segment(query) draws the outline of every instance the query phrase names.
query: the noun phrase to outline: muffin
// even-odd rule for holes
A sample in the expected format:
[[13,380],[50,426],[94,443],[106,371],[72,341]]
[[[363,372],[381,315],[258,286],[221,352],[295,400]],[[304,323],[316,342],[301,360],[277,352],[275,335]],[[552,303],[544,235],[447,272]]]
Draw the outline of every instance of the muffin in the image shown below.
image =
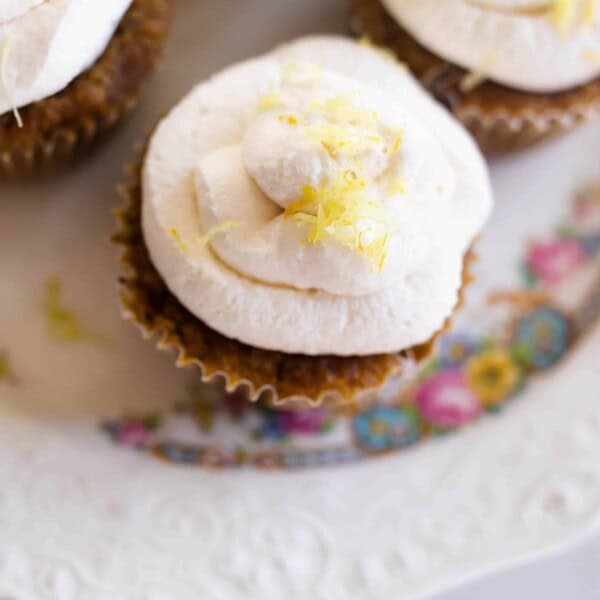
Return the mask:
[[476,138],[481,148],[488,154],[501,153],[523,148],[571,129],[598,113],[600,106],[600,19],[597,14],[600,1],[594,0],[350,0],[353,30],[392,50],[407,63],[424,85],[464,123]]
[[171,20],[174,0],[103,0],[99,2],[84,0],[4,0],[0,5],[0,177],[16,177],[49,170],[70,159],[111,127],[134,107],[157,61]]
[[124,247],[121,298],[125,312],[149,338],[178,351],[178,365],[197,365],[204,382],[220,375],[230,391],[243,385],[251,401],[260,397],[273,405],[297,408],[322,404],[341,405],[364,403],[387,381],[395,381],[406,368],[429,354],[434,340],[457,308],[469,277],[470,250],[491,209],[491,192],[485,163],[467,132],[429,97],[402,66],[351,40],[327,36],[305,38],[274,50],[267,55],[235,65],[197,86],[158,124],[124,192],[128,204],[119,213],[120,228],[113,240]]

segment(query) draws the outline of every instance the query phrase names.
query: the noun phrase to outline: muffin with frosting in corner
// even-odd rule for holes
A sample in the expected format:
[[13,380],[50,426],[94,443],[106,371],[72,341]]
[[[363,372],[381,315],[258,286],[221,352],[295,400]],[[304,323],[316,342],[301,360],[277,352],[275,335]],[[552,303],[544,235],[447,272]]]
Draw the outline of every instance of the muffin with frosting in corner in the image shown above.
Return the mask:
[[50,170],[74,157],[134,107],[158,59],[172,16],[174,0],[0,0],[0,178],[19,177]]
[[204,382],[222,375],[229,390],[245,385],[250,399],[266,398],[271,404],[288,408],[361,402],[413,362],[425,357],[461,301],[473,244],[487,218],[492,202],[487,170],[479,151],[463,128],[417,84],[405,68],[374,50],[341,37],[303,38],[253,60],[234,65],[194,88],[157,126],[125,192],[127,205],[119,214],[120,226],[114,241],[123,246],[121,296],[126,315],[161,346],[177,349],[179,365],[197,364]]
[[600,110],[600,0],[350,0],[353,29],[368,40],[392,50],[406,62],[426,87],[470,129],[486,153],[501,153],[523,148],[566,131],[596,115]]

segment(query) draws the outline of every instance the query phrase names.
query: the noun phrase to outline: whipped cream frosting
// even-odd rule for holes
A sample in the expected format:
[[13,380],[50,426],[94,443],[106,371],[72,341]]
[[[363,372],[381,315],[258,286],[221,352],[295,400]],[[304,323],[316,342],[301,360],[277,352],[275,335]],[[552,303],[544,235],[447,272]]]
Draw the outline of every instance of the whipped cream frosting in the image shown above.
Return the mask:
[[523,91],[538,92],[557,92],[583,84],[600,76],[600,0],[381,0],[391,16],[422,45],[439,56],[468,70],[477,70],[485,66],[485,74],[489,79]]
[[132,0],[0,0],[0,52],[3,57],[0,92],[0,114],[46,98],[62,90],[77,76],[94,63],[104,50]]
[[43,3],[45,0],[0,0],[0,23],[21,16],[26,13],[31,9]]
[[464,256],[490,213],[491,195],[486,168],[477,148],[461,127],[422,90],[406,70],[374,50],[339,37],[313,37],[282,46],[265,56],[235,65],[196,87],[159,125],[151,140],[143,170],[143,231],[151,258],[172,293],[196,316],[222,334],[260,348],[306,354],[361,355],[399,351],[429,340],[453,310],[462,281]]

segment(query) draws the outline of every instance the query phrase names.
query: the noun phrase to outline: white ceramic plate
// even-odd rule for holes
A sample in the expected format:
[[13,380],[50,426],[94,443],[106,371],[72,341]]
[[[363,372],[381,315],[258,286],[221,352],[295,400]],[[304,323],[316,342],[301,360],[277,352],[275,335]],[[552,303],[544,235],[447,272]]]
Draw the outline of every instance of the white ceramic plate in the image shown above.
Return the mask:
[[[190,373],[175,370],[172,357],[157,352],[121,319],[116,299],[115,252],[107,241],[113,227],[114,187],[133,146],[161,112],[168,108],[195,82],[228,63],[267,50],[275,44],[302,33],[345,30],[344,1],[180,0],[178,18],[168,55],[137,115],[91,158],[71,172],[39,184],[3,186],[0,207],[0,349],[8,351],[15,379],[0,382],[0,599],[120,599],[365,599],[421,597],[482,573],[551,553],[594,530],[600,519],[600,406],[598,402],[600,333],[592,327],[596,315],[593,291],[599,275],[593,214],[581,217],[582,203],[572,205],[577,190],[600,180],[600,124],[587,126],[571,136],[531,152],[497,162],[491,169],[499,206],[480,246],[478,279],[458,328],[511,352],[515,323],[529,315],[531,295],[518,267],[527,255],[540,276],[556,281],[538,288],[548,294],[545,302],[574,321],[578,344],[557,350],[562,360],[554,364],[554,346],[549,348],[552,368],[528,370],[525,390],[454,435],[431,438],[387,457],[371,457],[373,448],[358,445],[354,421],[342,419],[323,435],[271,435],[272,418],[253,414],[243,426],[227,420],[226,428],[203,433],[188,413],[173,415],[172,406],[189,397]],[[251,467],[210,472],[202,468],[159,463],[147,451],[173,439],[171,459],[183,448],[215,444],[245,444],[245,452],[305,453],[330,448],[362,449],[360,463],[319,469],[264,471]],[[63,300],[88,327],[110,339],[110,343],[60,342],[48,335],[42,306],[45,282],[53,275],[63,283]],[[147,438],[123,435],[124,415],[165,414],[162,425]],[[113,444],[98,425],[111,419],[113,438],[147,449],[141,453]],[[489,294],[500,290],[527,304],[489,305]],[[264,436],[258,443],[251,438],[256,430]]]

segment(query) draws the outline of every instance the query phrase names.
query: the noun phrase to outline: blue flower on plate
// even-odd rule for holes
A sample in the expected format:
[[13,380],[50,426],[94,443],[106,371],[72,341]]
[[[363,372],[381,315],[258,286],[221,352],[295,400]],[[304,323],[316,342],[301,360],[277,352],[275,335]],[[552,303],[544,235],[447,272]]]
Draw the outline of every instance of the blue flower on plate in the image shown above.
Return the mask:
[[453,368],[461,366],[467,359],[476,354],[479,349],[480,345],[478,341],[470,335],[463,333],[451,333],[441,336],[439,344],[438,359],[439,363],[442,368]]
[[175,463],[188,464],[197,464],[200,460],[203,451],[202,448],[196,448],[191,446],[187,446],[183,444],[169,442],[165,442],[157,445],[157,451],[168,460]]
[[592,258],[596,256],[600,251],[600,234],[594,234],[583,237],[581,240],[582,247],[587,256]]
[[355,416],[353,424],[354,433],[359,445],[370,452],[380,452],[405,447],[418,441],[420,434],[419,421],[415,412],[408,407],[396,406],[372,406],[362,411]]
[[571,326],[565,315],[556,308],[546,306],[534,309],[519,321],[516,328],[516,347],[522,361],[529,367],[540,370],[545,370],[555,365],[563,356],[569,347],[571,336]]
[[252,433],[254,438],[258,440],[266,440],[279,441],[285,439],[288,433],[284,427],[281,420],[278,415],[277,411],[266,407],[257,407],[257,414],[260,420],[258,426]]

